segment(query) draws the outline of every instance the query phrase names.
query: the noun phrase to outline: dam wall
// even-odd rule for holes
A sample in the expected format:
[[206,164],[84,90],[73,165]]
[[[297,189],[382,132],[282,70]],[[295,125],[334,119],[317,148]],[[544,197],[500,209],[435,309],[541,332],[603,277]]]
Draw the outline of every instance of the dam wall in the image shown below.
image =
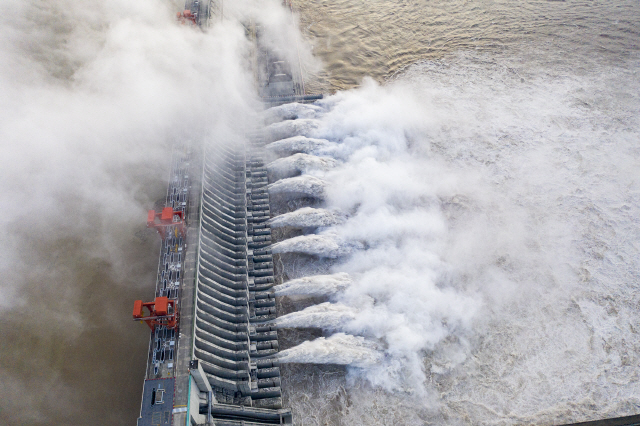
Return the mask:
[[278,350],[277,332],[274,325],[268,322],[275,319],[275,298],[273,294],[273,263],[270,251],[270,230],[266,222],[269,218],[269,197],[266,191],[266,170],[254,146],[245,151],[232,146],[217,146],[206,151],[204,157],[200,231],[196,294],[194,359],[198,359],[218,403],[223,403],[254,407],[280,409],[282,405],[278,361],[274,357]]

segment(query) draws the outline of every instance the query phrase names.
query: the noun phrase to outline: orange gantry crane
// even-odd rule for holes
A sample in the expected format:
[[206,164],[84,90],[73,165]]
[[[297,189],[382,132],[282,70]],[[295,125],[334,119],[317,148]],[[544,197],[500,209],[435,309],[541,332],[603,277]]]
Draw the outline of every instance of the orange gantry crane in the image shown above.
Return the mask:
[[163,240],[167,237],[167,229],[172,226],[175,226],[178,232],[184,237],[186,232],[186,227],[182,211],[174,210],[170,207],[164,207],[160,213],[153,210],[148,210],[147,228],[155,228],[161,236]]
[[[176,329],[178,322],[178,314],[175,301],[166,297],[156,297],[154,301],[145,303],[141,300],[136,300],[134,303],[133,314],[133,320],[144,321],[153,331],[156,326],[164,326],[168,329]],[[148,308],[149,314],[145,316],[144,308]]]

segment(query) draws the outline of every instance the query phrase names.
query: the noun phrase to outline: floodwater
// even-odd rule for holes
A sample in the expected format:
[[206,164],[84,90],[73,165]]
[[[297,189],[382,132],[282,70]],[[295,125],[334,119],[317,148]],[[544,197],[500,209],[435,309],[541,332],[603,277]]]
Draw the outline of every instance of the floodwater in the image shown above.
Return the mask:
[[541,48],[544,52],[539,60],[552,64],[581,67],[584,59],[589,57],[611,63],[617,63],[637,54],[638,46],[640,11],[636,2],[630,1],[611,2],[595,1],[444,1],[386,1],[382,0],[366,1],[345,0],[328,2],[309,0],[296,1],[296,7],[300,12],[300,28],[312,43],[314,53],[324,61],[324,67],[319,76],[319,86],[333,90],[347,89],[358,85],[366,75],[382,82],[417,61],[442,59],[458,52],[471,52],[492,55],[513,54],[514,50]]
[[[378,424],[551,424],[639,413],[640,152],[638,150],[640,6],[637,1],[294,1],[302,31],[323,63],[322,71],[309,77],[308,92],[331,92],[357,87],[368,76],[391,87],[398,82],[415,88],[416,97],[425,99],[434,128],[422,152],[437,164],[446,180],[468,184],[469,191],[443,191],[442,214],[450,228],[440,255],[460,280],[459,292],[476,296],[480,306],[478,325],[463,331],[466,344],[460,359],[454,333],[424,358],[430,402],[416,401],[405,391],[371,387],[365,370],[345,378],[345,368],[331,365],[291,364],[283,388],[300,425],[377,425]],[[170,74],[169,79],[150,79],[176,65],[170,61],[143,63],[144,76],[121,92],[122,117],[105,107],[84,116],[76,104],[59,103],[55,99],[84,87],[80,96],[89,98],[101,90],[70,77],[94,58],[94,52],[116,52],[116,59],[128,61],[127,73],[141,68],[135,57],[153,57],[162,48],[179,56],[185,49],[166,40],[153,42],[154,33],[143,30],[157,16],[123,2],[121,14],[143,15],[139,22],[127,15],[117,22],[133,22],[143,33],[127,32],[126,23],[112,28],[96,17],[103,11],[99,2],[76,8],[10,1],[2,20],[3,55],[11,59],[23,48],[36,66],[15,77],[5,64],[0,69],[10,82],[33,87],[42,72],[65,92],[24,91],[19,96],[3,96],[2,106],[7,120],[2,129],[11,129],[10,144],[21,142],[15,135],[41,136],[45,141],[51,133],[35,134],[33,128],[53,129],[76,145],[62,147],[72,154],[63,156],[50,147],[27,149],[32,158],[5,180],[10,195],[21,194],[4,205],[13,212],[0,221],[9,249],[1,261],[0,424],[20,425],[134,424],[138,414],[149,333],[145,326],[130,321],[130,306],[135,299],[151,297],[159,245],[156,235],[144,228],[144,211],[163,195],[168,163],[156,152],[147,156],[138,141],[184,131],[179,124],[190,120],[176,111],[189,110],[198,99],[198,86],[185,84],[183,73]],[[180,108],[155,109],[153,99],[127,109],[129,95],[148,84],[152,93],[165,84],[179,89],[166,91],[160,105],[177,98]],[[34,95],[56,115],[67,107],[77,108],[79,119],[65,125],[64,133],[51,125],[61,117],[47,119],[21,102]],[[103,61],[88,71],[118,94],[118,64]],[[114,143],[113,150],[101,146],[96,155],[86,155],[95,133]],[[122,167],[113,159],[135,150],[135,160]],[[293,343],[319,334],[293,331],[288,336]],[[373,88],[366,98],[370,103],[389,94]],[[54,179],[38,170],[66,170]],[[100,35],[109,28],[117,33],[107,42]],[[117,131],[120,118],[136,123]],[[17,117],[38,118],[16,127]],[[43,203],[21,203],[30,197],[45,200]],[[4,62],[21,70],[22,60]],[[14,34],[9,31],[19,22],[25,26]],[[56,196],[35,192],[44,186]],[[118,49],[126,45],[127,55],[117,56]],[[139,111],[153,111],[149,121]],[[3,158],[18,158],[3,150]],[[104,173],[93,173],[95,163]]]
[[[299,5],[301,28],[325,66],[306,87],[320,91],[346,90],[328,101],[315,136],[341,142],[340,164],[333,173],[318,173],[335,188],[325,207],[365,212],[332,229],[331,238],[359,238],[369,249],[339,263],[332,261],[323,267],[296,257],[281,267],[289,279],[311,274],[351,272],[361,284],[327,300],[334,303],[289,316],[289,322],[324,330],[315,345],[295,345],[311,338],[293,330],[284,332],[283,347],[292,363],[283,367],[284,393],[300,424],[374,425],[395,424],[558,424],[640,413],[638,380],[638,284],[640,277],[637,216],[640,212],[639,97],[640,6],[635,2],[554,1],[498,2],[471,1],[341,2],[301,1]],[[417,235],[433,215],[434,230],[421,243],[403,233],[401,223],[415,204],[402,196],[405,191],[436,202],[409,213],[424,216],[412,225]],[[374,358],[369,366],[361,362],[371,349],[340,340],[326,337],[342,331],[383,343],[384,358]],[[283,305],[286,312],[303,311],[309,301],[294,299]],[[409,330],[377,322],[378,317],[408,322]],[[354,363],[345,370],[330,363],[354,355]],[[409,383],[417,376],[426,384],[419,390]],[[371,310],[355,296],[374,299]],[[396,266],[385,269],[385,258],[392,258]],[[365,81],[369,75],[383,87]],[[305,322],[305,312],[316,324]]]

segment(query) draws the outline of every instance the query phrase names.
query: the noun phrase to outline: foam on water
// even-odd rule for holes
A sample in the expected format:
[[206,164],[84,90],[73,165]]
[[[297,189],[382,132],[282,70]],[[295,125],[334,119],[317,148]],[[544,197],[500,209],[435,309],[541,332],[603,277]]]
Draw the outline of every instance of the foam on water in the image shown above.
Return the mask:
[[[529,52],[501,57],[460,55],[447,62],[424,62],[406,71],[403,77],[383,87],[370,83],[355,91],[341,93],[320,103],[328,110],[311,136],[338,143],[343,162],[324,175],[326,207],[350,212],[346,221],[316,235],[307,235],[278,243],[275,247],[312,253],[327,251],[327,240],[362,244],[333,266],[333,272],[348,272],[354,277],[353,283],[335,295],[336,304],[290,314],[291,323],[307,328],[306,315],[328,331],[333,328],[373,343],[389,374],[383,374],[371,364],[353,369],[347,391],[353,398],[338,404],[342,424],[385,424],[384,411],[407,399],[404,391],[429,397],[409,404],[413,408],[395,418],[396,423],[489,424],[550,423],[635,413],[640,409],[639,322],[636,310],[640,302],[639,279],[640,158],[637,110],[640,106],[637,56],[613,67],[583,60],[581,74],[569,73],[566,67],[529,62]],[[297,353],[288,362],[332,363],[342,350],[324,337],[288,350]],[[326,308],[352,308],[356,317],[341,316]],[[342,384],[328,379],[320,395]],[[304,408],[291,398],[294,409],[304,413]],[[299,374],[316,371],[311,366]]]

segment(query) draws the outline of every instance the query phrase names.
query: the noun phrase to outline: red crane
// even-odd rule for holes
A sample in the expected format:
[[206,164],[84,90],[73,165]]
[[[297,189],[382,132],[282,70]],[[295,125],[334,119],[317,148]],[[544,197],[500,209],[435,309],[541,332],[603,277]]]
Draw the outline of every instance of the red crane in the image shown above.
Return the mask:
[[[156,326],[164,326],[169,329],[175,329],[178,324],[178,313],[175,300],[168,299],[167,297],[156,297],[154,301],[143,303],[141,299],[134,302],[133,315],[133,320],[144,321],[153,331]],[[145,316],[144,311],[145,306],[148,310],[150,315]]]
[[184,238],[186,231],[186,227],[182,211],[175,211],[170,207],[164,207],[160,213],[153,210],[149,210],[148,213],[147,228],[155,228],[160,234],[163,240],[167,237],[167,227],[176,226],[177,231],[179,231]]
[[178,21],[182,23],[183,25],[187,23],[194,25],[197,25],[197,19],[196,15],[191,12],[191,10],[184,10],[184,12],[179,12],[177,13],[177,17]]

